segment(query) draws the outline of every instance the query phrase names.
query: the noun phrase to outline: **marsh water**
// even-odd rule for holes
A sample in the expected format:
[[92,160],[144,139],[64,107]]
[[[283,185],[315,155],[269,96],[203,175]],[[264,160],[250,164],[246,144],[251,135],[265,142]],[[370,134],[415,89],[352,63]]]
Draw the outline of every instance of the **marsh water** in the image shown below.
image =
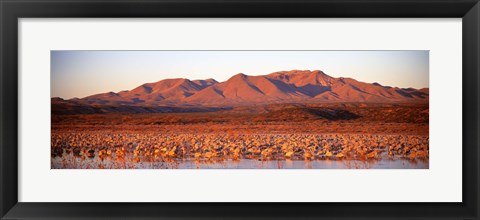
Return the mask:
[[229,160],[215,163],[188,161],[179,162],[175,168],[184,169],[225,169],[223,168],[232,169],[428,169],[429,166],[428,161],[423,161],[417,160],[413,161],[407,160],[374,160],[370,161],[348,160],[317,160],[313,161],[303,160],[289,160],[267,161],[262,161],[246,159],[234,161]]
[[142,162],[110,160],[100,160],[96,157],[92,158],[81,158],[70,155],[52,158],[51,165],[51,169],[429,169],[429,164],[428,160],[387,159],[375,160],[315,160],[311,161],[307,160],[270,160],[266,161],[249,159],[212,161],[193,160],[175,160],[156,162]]

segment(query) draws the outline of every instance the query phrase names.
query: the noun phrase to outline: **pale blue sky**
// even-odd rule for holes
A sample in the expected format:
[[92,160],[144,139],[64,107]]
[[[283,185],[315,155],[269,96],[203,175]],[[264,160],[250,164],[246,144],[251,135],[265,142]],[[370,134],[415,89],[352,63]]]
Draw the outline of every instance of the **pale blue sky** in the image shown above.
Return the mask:
[[200,79],[213,78],[220,82],[225,81],[233,75],[239,73],[250,75],[263,75],[282,70],[321,70],[332,77],[349,77],[369,83],[377,82],[383,85],[403,87],[424,88],[429,85],[429,51],[424,51],[51,51],[51,96],[69,99],[75,97],[80,98],[94,94],[113,91],[130,90],[144,83],[153,82],[168,78],[177,78]]

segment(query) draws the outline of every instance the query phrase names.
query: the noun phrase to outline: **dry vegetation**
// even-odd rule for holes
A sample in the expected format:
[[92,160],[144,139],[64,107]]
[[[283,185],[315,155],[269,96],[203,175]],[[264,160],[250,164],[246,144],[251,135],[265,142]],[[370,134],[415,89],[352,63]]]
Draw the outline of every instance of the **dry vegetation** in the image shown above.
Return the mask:
[[208,163],[220,163],[224,161],[254,160],[258,161],[293,160],[312,161],[333,160],[337,161],[416,160],[428,161],[429,151],[428,120],[428,106],[374,106],[349,108],[295,107],[255,113],[241,111],[233,111],[201,113],[116,114],[70,115],[53,115],[51,140],[52,168],[169,168],[167,164],[182,161],[192,161]]

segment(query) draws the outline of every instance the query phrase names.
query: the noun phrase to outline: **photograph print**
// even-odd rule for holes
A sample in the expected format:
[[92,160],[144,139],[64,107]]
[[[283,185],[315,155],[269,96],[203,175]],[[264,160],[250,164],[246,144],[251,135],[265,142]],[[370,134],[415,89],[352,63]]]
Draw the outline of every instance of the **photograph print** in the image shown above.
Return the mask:
[[429,169],[429,51],[103,51],[51,50],[51,169]]

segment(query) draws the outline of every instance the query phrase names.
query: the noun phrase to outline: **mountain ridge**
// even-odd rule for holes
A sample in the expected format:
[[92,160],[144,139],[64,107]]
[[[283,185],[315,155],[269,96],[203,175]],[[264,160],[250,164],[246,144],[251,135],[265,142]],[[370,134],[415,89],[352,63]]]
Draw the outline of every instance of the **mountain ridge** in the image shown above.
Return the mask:
[[219,82],[213,79],[201,79],[193,80],[181,78],[166,79],[151,83],[145,83],[132,89],[118,92],[110,92],[91,95],[80,99],[76,98],[66,100],[56,97],[52,97],[52,103],[63,104],[93,106],[150,106],[156,107],[160,106],[171,107],[228,107],[283,103],[322,103],[349,102],[372,103],[399,103],[412,102],[427,103],[429,98],[429,88],[418,89],[384,86],[378,83],[367,83],[344,77],[332,77],[320,70],[291,70],[289,71],[279,71],[264,75],[252,76],[240,73],[234,75],[224,82]]

